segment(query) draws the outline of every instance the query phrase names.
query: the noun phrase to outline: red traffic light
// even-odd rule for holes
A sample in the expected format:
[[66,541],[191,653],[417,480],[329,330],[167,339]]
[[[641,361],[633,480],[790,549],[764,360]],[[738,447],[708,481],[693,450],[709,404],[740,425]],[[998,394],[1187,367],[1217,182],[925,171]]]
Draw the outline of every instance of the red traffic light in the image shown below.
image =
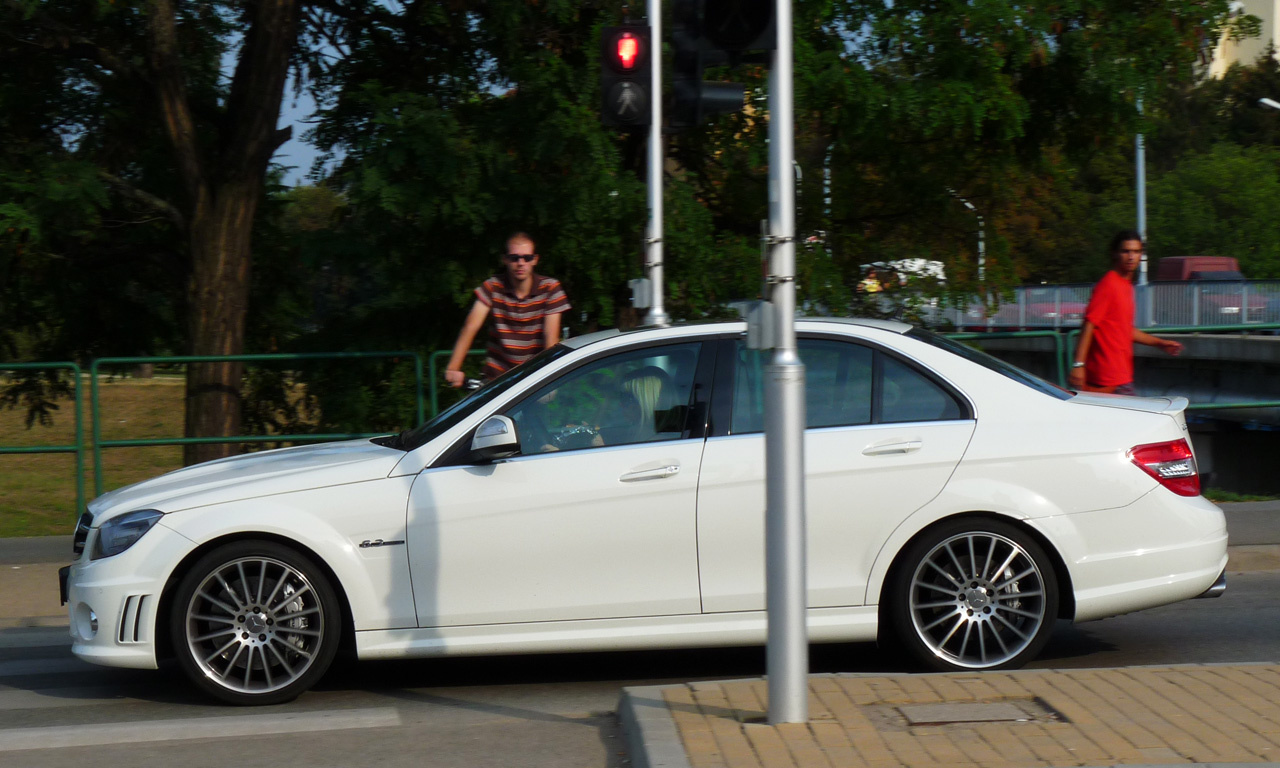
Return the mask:
[[621,65],[624,70],[631,70],[635,65],[638,60],[639,52],[639,42],[631,33],[627,32],[616,39],[616,54]]
[[622,73],[631,73],[639,70],[646,65],[647,45],[647,38],[625,27],[620,29],[615,28],[609,38],[605,42],[604,53],[610,60],[610,64],[615,71]]

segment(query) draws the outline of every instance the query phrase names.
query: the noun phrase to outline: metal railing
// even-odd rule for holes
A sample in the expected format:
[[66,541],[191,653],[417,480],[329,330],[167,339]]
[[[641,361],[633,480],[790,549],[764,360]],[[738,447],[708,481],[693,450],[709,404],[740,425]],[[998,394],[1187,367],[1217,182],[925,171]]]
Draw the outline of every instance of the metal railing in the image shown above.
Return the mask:
[[267,442],[288,442],[347,439],[376,436],[385,432],[264,435],[245,435],[225,437],[191,437],[113,440],[102,440],[98,380],[98,370],[102,366],[150,364],[178,364],[232,362],[294,362],[316,360],[334,360],[408,358],[414,362],[416,386],[416,412],[418,424],[424,420],[423,375],[421,356],[415,352],[390,352],[301,353],[295,354],[256,354],[221,356],[116,357],[94,359],[90,365],[91,450],[93,455],[94,487],[95,495],[102,495],[103,488],[102,452],[103,448],[173,445]]
[[[1246,280],[1242,281],[1207,281],[1161,282],[1135,287],[1137,325],[1142,328],[1157,327],[1255,326],[1280,323],[1280,280]],[[896,295],[889,291],[880,299],[890,312],[893,302],[905,302],[928,325],[935,327],[948,325],[959,331],[1026,329],[1066,329],[1080,326],[1093,286],[1088,284],[1023,286],[1014,289],[1011,297],[992,296],[986,305],[976,298],[958,306],[948,306],[932,301],[910,300],[904,297],[911,292]]]
[[81,368],[73,362],[0,363],[0,371],[47,370],[71,370],[73,397],[74,406],[74,443],[70,445],[16,446],[0,446],[0,454],[72,453],[74,457],[76,500],[75,516],[79,516],[85,505],[84,482],[84,451],[82,406],[80,394]]
[[[1251,333],[1261,331],[1280,331],[1280,322],[1252,323],[1246,329],[1239,325],[1160,326],[1142,329],[1150,334],[1169,335],[1192,333],[1238,333],[1244,330]],[[1187,411],[1208,410],[1223,410],[1257,408],[1280,408],[1280,399],[1269,401],[1248,401],[1225,403],[1189,403]],[[1066,333],[1064,357],[1060,365],[1064,364],[1073,355],[1076,346],[1075,342],[1081,332],[1078,328]]]

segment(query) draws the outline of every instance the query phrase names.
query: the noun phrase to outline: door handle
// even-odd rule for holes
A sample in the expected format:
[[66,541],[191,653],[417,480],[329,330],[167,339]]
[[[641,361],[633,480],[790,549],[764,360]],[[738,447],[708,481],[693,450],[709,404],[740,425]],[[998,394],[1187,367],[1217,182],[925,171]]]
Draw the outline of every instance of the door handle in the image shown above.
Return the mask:
[[922,446],[922,440],[910,440],[872,445],[863,450],[863,454],[868,456],[898,454],[907,454],[920,450]]
[[623,482],[633,482],[671,477],[679,472],[680,466],[676,464],[670,464],[662,467],[651,469],[633,471],[625,473],[618,479]]

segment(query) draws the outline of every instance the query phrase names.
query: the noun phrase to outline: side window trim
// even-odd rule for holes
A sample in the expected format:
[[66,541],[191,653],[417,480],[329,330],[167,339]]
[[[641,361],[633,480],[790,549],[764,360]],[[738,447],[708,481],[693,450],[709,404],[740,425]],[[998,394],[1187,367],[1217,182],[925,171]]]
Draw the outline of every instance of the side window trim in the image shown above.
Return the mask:
[[[595,363],[604,358],[622,354],[628,354],[658,347],[698,345],[698,364],[695,371],[691,401],[695,410],[702,377],[710,378],[714,369],[714,360],[709,365],[705,360],[717,337],[704,336],[688,340],[655,340],[618,349],[607,349],[591,355],[558,373],[554,379],[559,380],[572,375],[584,367]],[[438,459],[425,469],[430,469],[451,466],[474,466],[467,459],[474,430],[469,430],[447,449],[441,453]],[[494,413],[505,415],[516,409],[543,388],[549,381],[538,387],[507,403]],[[692,420],[686,420],[680,439],[689,439],[700,436],[706,438],[705,423],[701,428]]]
[[[948,382],[938,377],[915,361],[872,341],[838,334],[809,332],[798,335],[798,341],[815,340],[831,341],[861,346],[872,352],[872,366],[871,421],[869,425],[805,427],[811,429],[851,428],[855,426],[871,426],[885,424],[883,420],[883,398],[884,356],[888,356],[935,385],[956,402],[960,411],[959,419],[950,419],[940,422],[973,420],[973,406],[969,399]],[[737,343],[745,337],[743,335],[721,338],[713,393],[712,418],[707,437],[724,437],[736,434],[762,434],[758,432],[732,433],[731,421],[737,360]]]

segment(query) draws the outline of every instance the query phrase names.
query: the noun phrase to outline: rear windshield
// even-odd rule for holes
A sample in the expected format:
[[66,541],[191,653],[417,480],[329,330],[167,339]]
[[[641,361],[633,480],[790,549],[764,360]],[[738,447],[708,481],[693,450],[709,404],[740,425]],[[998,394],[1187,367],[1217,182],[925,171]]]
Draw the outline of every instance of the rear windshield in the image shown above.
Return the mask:
[[1033,374],[961,342],[921,328],[913,328],[904,335],[945,350],[1045,394],[1060,400],[1070,399],[1075,393],[1047,381]]

